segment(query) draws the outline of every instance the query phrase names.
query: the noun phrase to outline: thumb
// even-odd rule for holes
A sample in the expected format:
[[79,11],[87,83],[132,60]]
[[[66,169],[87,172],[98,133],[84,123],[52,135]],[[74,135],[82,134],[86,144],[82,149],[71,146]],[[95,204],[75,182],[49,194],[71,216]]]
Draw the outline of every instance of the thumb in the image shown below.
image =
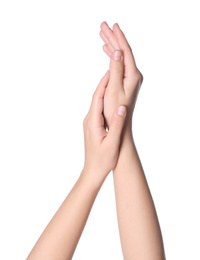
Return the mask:
[[123,81],[124,69],[123,54],[121,50],[117,50],[112,53],[110,61],[110,78],[109,82],[112,84],[110,86],[116,89],[122,88],[123,84],[122,86]]
[[125,106],[119,106],[115,111],[112,117],[109,129],[108,136],[107,134],[108,139],[112,142],[117,142],[119,146],[120,142],[121,135],[125,121],[126,115],[127,110]]

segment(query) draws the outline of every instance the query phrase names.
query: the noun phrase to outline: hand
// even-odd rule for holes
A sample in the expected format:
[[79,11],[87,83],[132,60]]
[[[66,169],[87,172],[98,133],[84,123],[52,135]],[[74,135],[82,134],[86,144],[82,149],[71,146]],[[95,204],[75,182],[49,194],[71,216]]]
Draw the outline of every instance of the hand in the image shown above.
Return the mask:
[[84,129],[85,149],[85,163],[83,173],[90,174],[91,177],[100,180],[104,180],[108,173],[115,168],[117,162],[119,150],[121,134],[125,120],[126,114],[126,107],[117,105],[113,111],[112,115],[110,119],[110,125],[108,133],[105,128],[105,121],[103,116],[104,102],[104,96],[106,88],[108,83],[109,77],[109,73],[107,73],[101,80],[93,96],[92,103],[88,113],[83,122]]
[[132,119],[132,115],[139,90],[143,80],[143,76],[136,66],[135,60],[130,47],[123,33],[119,27],[118,24],[114,24],[112,31],[105,21],[101,25],[100,37],[104,40],[105,44],[103,48],[105,52],[110,58],[110,76],[108,85],[105,93],[104,102],[104,114],[106,121],[107,126],[110,126],[111,119],[114,109],[120,104],[124,104],[127,108],[127,121],[126,126],[128,125],[129,128],[131,128]]

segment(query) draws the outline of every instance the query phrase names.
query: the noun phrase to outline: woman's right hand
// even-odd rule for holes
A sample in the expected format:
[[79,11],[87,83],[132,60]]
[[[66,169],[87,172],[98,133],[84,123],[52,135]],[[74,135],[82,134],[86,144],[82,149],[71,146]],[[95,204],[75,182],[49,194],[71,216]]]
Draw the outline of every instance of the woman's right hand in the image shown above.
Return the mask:
[[114,24],[112,31],[105,21],[101,25],[100,35],[105,44],[103,48],[105,52],[110,58],[110,72],[108,85],[106,89],[104,100],[104,114],[108,128],[109,128],[111,120],[112,115],[115,108],[120,105],[125,105],[127,108],[127,117],[126,124],[131,130],[132,120],[132,115],[137,97],[139,90],[143,80],[143,76],[136,66],[135,60],[131,49],[123,33],[119,27],[118,24]]

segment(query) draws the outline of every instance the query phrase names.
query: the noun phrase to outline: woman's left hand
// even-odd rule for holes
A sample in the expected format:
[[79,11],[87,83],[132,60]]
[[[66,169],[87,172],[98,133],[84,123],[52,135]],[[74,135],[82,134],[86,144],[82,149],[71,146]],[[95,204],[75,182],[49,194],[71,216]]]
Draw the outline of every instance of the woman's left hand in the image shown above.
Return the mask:
[[120,142],[122,130],[124,125],[126,114],[126,106],[118,106],[113,113],[108,133],[105,128],[105,120],[103,116],[104,102],[104,96],[106,88],[108,84],[109,78],[109,73],[107,72],[105,76],[101,80],[94,94],[93,93],[92,103],[88,113],[83,122],[84,131],[85,149],[85,163],[83,171],[83,174],[90,175],[94,180],[98,180],[103,181],[109,172],[115,168],[117,162],[119,151]]

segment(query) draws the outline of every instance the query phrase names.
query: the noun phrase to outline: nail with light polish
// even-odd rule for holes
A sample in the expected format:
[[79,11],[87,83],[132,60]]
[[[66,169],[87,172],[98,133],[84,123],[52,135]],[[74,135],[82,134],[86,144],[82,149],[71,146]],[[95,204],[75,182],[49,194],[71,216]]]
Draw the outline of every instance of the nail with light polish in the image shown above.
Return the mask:
[[120,61],[122,58],[122,52],[118,50],[116,50],[113,55],[113,60],[116,61]]
[[118,106],[117,113],[120,117],[121,116],[125,117],[126,115],[126,107],[124,106],[120,106],[119,108]]

